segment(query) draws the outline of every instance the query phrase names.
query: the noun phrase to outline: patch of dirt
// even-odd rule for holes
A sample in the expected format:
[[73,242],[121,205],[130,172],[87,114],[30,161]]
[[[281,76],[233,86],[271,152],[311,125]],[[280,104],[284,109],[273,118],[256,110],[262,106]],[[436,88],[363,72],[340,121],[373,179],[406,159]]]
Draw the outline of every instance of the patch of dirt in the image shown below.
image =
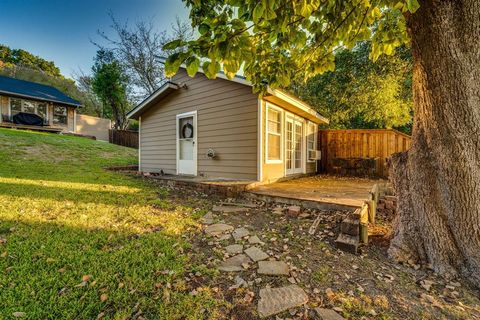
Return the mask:
[[[290,277],[281,277],[258,275],[254,264],[242,272],[223,273],[216,271],[216,267],[226,256],[224,247],[234,243],[233,239],[221,241],[193,231],[189,239],[192,247],[188,252],[194,265],[203,266],[212,271],[201,275],[201,280],[194,280],[189,290],[202,286],[216,289],[218,299],[227,303],[222,312],[224,319],[258,319],[256,310],[259,290],[268,286],[277,287],[296,283],[306,291],[309,297],[308,305],[277,315],[283,319],[312,319],[314,307],[334,308],[347,319],[480,319],[480,307],[479,292],[460,279],[443,279],[426,267],[397,264],[388,258],[387,253],[391,231],[391,222],[379,218],[378,223],[370,228],[370,244],[361,247],[359,255],[346,254],[335,247],[334,241],[338,235],[340,223],[348,212],[334,211],[314,211],[304,210],[302,215],[296,218],[288,217],[283,207],[258,202],[243,213],[214,213],[215,221],[249,229],[251,235],[257,235],[264,244],[260,247],[273,258],[287,262],[290,266]],[[221,200],[189,190],[172,188],[169,197],[175,203],[198,207],[204,214]],[[315,234],[310,236],[308,230],[318,215],[322,218]],[[237,275],[246,281],[247,287],[235,288]],[[247,201],[243,199],[229,199],[234,203]],[[244,241],[244,246],[249,247],[248,242]]]

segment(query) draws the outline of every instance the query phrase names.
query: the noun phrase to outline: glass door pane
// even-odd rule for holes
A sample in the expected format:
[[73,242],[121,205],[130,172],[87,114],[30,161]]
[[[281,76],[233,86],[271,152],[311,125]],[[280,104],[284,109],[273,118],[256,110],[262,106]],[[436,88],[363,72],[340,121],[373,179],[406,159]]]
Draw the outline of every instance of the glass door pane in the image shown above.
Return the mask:
[[187,117],[183,118],[179,118],[179,160],[193,160],[193,137],[194,139],[193,117]]
[[293,167],[293,122],[288,120],[287,119],[286,128],[286,169],[290,171]]
[[302,123],[298,122],[295,122],[295,169],[301,169],[302,167]]

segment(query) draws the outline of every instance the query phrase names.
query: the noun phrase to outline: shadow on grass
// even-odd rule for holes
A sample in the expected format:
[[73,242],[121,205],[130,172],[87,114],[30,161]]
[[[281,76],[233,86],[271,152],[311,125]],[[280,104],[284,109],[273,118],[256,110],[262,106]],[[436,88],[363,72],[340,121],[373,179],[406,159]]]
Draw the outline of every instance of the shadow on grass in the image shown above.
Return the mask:
[[161,232],[155,232],[138,235],[130,233],[114,232],[102,229],[92,230],[70,227],[54,223],[27,223],[8,220],[0,220],[0,238],[4,243],[0,245],[0,313],[2,319],[13,319],[13,312],[24,312],[27,319],[95,319],[102,312],[106,318],[122,319],[140,314],[146,319],[195,319],[204,318],[204,313],[215,306],[206,292],[196,296],[191,296],[183,280],[183,273],[194,271],[183,254],[183,245],[179,244],[179,239]]

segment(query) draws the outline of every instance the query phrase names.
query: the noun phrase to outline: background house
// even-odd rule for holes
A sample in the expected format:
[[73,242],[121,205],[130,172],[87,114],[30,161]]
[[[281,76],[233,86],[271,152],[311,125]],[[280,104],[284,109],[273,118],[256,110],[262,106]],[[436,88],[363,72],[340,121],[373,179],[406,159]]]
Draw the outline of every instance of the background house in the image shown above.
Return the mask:
[[305,103],[281,90],[271,90],[262,98],[253,93],[249,82],[239,76],[230,81],[221,73],[216,80],[210,80],[201,72],[191,79],[182,68],[172,79],[130,112],[127,116],[140,121],[139,138],[139,165],[141,171],[194,176],[216,179],[237,179],[270,182],[283,178],[316,172],[316,165],[318,157],[317,146],[317,129],[319,124],[325,124],[329,122]]
[[[20,80],[8,77],[0,76],[0,126],[7,127],[25,127],[57,132],[67,132],[85,135],[94,136],[99,140],[109,141],[109,135],[108,131],[111,127],[111,120],[86,115],[78,114],[76,109],[82,105],[77,101],[53,87],[33,82]],[[21,113],[38,116],[41,120],[33,126],[28,124],[23,123],[14,117]]]
[[31,82],[0,76],[0,97],[1,123],[6,124],[14,123],[14,116],[20,113],[35,114],[43,119],[43,126],[59,129],[64,132],[75,132],[75,120],[76,108],[81,107],[81,103],[69,97],[53,87]]

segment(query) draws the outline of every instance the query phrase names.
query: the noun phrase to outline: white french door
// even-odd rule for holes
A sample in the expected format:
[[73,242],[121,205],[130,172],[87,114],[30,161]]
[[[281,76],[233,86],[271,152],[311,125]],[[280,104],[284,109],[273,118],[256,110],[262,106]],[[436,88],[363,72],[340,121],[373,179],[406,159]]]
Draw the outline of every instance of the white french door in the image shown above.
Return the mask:
[[197,175],[197,132],[196,128],[197,124],[197,116],[196,111],[177,115],[176,119],[177,123],[177,174],[190,175]]
[[303,145],[303,122],[296,119],[292,117],[287,116],[286,119],[285,133],[286,139],[285,138],[286,164],[286,174],[288,175],[295,174],[303,172],[303,154],[304,150]]

